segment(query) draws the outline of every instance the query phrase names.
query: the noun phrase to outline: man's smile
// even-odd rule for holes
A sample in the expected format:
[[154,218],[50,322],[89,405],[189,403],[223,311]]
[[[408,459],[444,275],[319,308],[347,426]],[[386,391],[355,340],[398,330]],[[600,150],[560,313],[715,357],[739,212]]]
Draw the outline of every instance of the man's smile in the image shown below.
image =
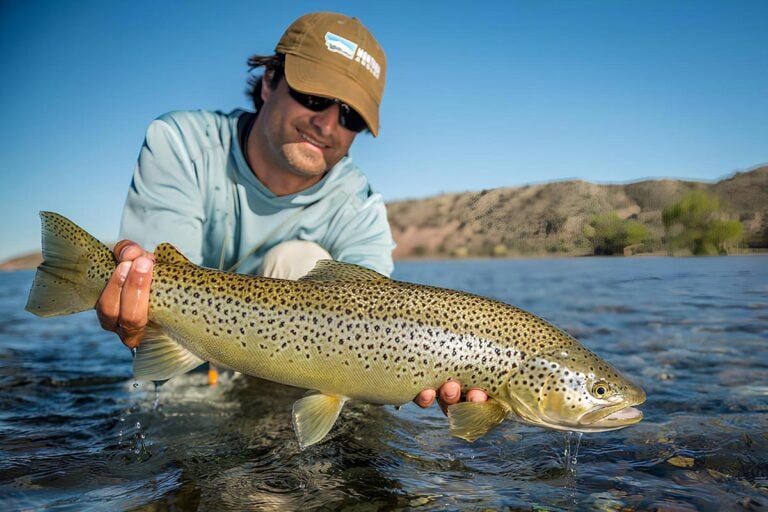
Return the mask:
[[302,139],[317,147],[321,149],[326,149],[331,147],[311,137],[304,132],[300,130],[299,129],[299,133]]

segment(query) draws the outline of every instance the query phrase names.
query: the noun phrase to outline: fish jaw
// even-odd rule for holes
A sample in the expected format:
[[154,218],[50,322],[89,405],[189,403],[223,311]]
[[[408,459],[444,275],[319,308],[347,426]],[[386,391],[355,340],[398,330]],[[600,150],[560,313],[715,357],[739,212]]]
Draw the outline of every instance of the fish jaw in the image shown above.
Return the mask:
[[581,410],[570,416],[561,412],[574,409],[561,407],[563,404],[556,399],[540,402],[539,410],[541,421],[540,426],[545,426],[551,429],[581,432],[601,432],[621,429],[640,422],[643,418],[643,413],[635,407],[645,402],[646,398],[645,392],[637,386],[631,386],[625,393],[615,395],[607,400],[600,400],[596,399],[586,402]]
[[633,385],[626,394],[621,396],[615,397],[615,404],[596,408],[584,414],[579,418],[576,430],[584,432],[595,432],[621,429],[639,422],[643,419],[643,413],[634,406],[643,404],[646,399],[646,395],[643,389]]
[[643,419],[643,412],[633,406],[627,406],[609,414],[601,419],[585,425],[581,429],[576,427],[576,431],[591,432],[607,431],[621,429],[639,422]]

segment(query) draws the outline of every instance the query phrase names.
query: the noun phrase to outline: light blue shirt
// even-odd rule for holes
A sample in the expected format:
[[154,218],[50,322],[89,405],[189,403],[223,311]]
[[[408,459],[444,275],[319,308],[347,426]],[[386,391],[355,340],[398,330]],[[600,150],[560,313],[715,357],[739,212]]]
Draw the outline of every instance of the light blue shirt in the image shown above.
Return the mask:
[[337,260],[362,265],[389,276],[393,269],[391,253],[394,246],[382,196],[372,191],[367,179],[347,155],[316,184],[303,192],[285,196],[276,196],[260,182],[245,161],[238,137],[238,118],[242,111],[236,110],[229,114],[205,111],[181,111],[165,114],[150,124],[137,163],[123,213],[120,237],[134,241],[151,251],[161,242],[170,242],[196,264],[228,270],[239,262],[235,272],[252,273],[258,268],[265,253],[280,242],[296,239],[315,242],[324,248]]

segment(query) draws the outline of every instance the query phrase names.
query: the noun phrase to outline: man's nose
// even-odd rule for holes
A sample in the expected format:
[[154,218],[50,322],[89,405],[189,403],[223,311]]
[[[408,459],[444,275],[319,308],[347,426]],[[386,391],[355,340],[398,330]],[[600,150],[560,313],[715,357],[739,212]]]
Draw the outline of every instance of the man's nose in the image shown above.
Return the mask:
[[315,113],[312,118],[312,123],[321,130],[321,133],[326,134],[331,133],[339,124],[339,105],[335,103],[328,108],[322,111]]

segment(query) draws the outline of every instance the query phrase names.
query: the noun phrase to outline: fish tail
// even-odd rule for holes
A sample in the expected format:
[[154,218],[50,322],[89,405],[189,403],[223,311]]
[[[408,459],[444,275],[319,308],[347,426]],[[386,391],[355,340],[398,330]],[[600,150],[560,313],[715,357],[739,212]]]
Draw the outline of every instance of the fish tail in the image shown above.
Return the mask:
[[109,248],[84,230],[64,217],[52,212],[40,212],[42,227],[42,246],[43,262],[38,266],[25,309],[38,316],[45,317],[59,316],[94,309],[100,295],[116,266],[117,262]]

